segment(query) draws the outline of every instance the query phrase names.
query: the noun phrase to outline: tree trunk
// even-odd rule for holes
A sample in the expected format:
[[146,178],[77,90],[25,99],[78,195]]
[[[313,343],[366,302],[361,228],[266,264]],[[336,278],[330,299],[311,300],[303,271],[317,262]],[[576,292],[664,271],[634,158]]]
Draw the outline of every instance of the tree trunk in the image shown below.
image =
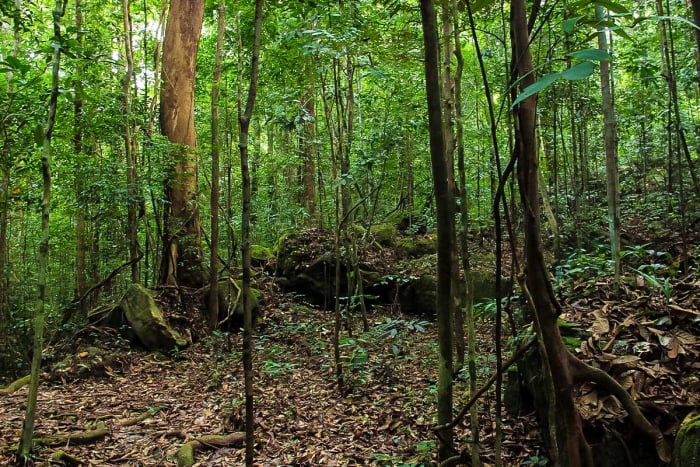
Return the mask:
[[[611,87],[611,69],[608,61],[603,59],[600,63],[600,74],[602,98],[602,109],[604,124],[604,142],[606,158],[606,184],[609,224],[609,233],[615,283],[620,286],[620,230],[621,226],[619,177],[618,170],[617,135],[617,125]],[[607,37],[607,32],[605,28],[601,28],[598,33],[598,45],[600,50],[607,52],[608,48]],[[604,20],[603,8],[597,4],[595,8],[596,16],[599,21]]]
[[[467,192],[464,135],[464,124],[462,110],[462,80],[464,64],[459,28],[455,19],[455,26],[454,37],[457,66],[455,73],[455,107],[456,141],[459,181],[459,210],[461,221],[460,235],[459,236],[462,268],[464,275],[464,302],[460,311],[466,319],[466,329],[467,355],[466,362],[468,366],[469,378],[469,394],[473,396],[477,390],[476,350],[475,318],[473,305],[474,287],[471,271],[471,262],[468,237],[470,224],[469,217],[469,201]],[[480,436],[478,414],[478,407],[475,403],[470,410],[471,448],[471,459],[473,467],[478,467],[480,463]],[[480,55],[478,43],[475,35],[472,36],[477,55]],[[470,22],[473,26],[470,6],[467,5]],[[456,6],[452,5],[452,14],[457,18]]]
[[164,284],[177,284],[182,286],[201,287],[205,282],[206,277],[203,260],[197,192],[197,169],[195,153],[194,84],[197,51],[202,25],[204,4],[203,0],[171,0],[170,12],[168,17],[163,48],[160,118],[161,132],[173,145],[172,161],[165,184],[165,198],[163,230],[163,252],[161,266],[160,282]]
[[[673,37],[669,30],[671,27],[669,19],[663,19],[659,21],[661,43],[662,63],[662,74],[666,80],[669,93],[669,113],[673,115],[673,127],[679,140],[683,154],[685,158],[691,178],[696,197],[700,198],[700,180],[696,174],[694,162],[690,154],[684,129],[682,125],[681,116],[678,102],[677,79],[675,61],[675,54],[672,41]],[[657,13],[660,17],[664,17],[665,11],[661,0],[656,0],[656,7]],[[682,177],[682,170],[679,166],[679,183],[683,184]],[[669,180],[672,180],[672,173],[669,169]],[[672,166],[671,159],[669,157],[669,166]]]
[[[17,453],[17,463],[21,465],[32,464],[31,454],[33,438],[43,345],[43,336],[46,301],[47,273],[50,241],[49,222],[51,187],[50,161],[52,152],[51,143],[55,120],[59,90],[59,80],[61,48],[54,48],[52,70],[52,84],[46,125],[43,137],[41,165],[41,170],[43,181],[43,195],[41,205],[41,229],[42,233],[39,247],[38,270],[38,295],[37,308],[34,319],[34,336],[32,352],[31,376],[23,426]],[[52,40],[56,43],[61,43],[60,21],[65,11],[66,0],[57,0],[52,14],[53,22],[54,36]]]
[[[438,425],[445,425],[451,422],[453,409],[452,386],[453,367],[452,356],[452,334],[451,323],[454,304],[451,293],[452,279],[452,260],[453,254],[452,233],[454,202],[449,189],[441,104],[441,88],[439,76],[439,44],[437,30],[437,21],[432,0],[420,0],[425,56],[425,71],[431,157],[434,189],[437,212],[438,247],[437,270],[437,320],[439,363],[437,393],[437,403]],[[453,454],[453,430],[449,429],[439,433],[438,455],[440,460],[445,460]]]
[[[87,289],[86,257],[87,249],[86,226],[86,198],[83,194],[85,172],[82,168],[83,144],[83,101],[82,96],[83,92],[81,79],[77,79],[76,83],[75,98],[73,102],[74,112],[74,121],[73,148],[77,161],[75,170],[76,210],[76,284],[75,297],[82,297]],[[75,0],[75,19],[76,37],[79,47],[83,47],[82,13],[83,7],[82,0]],[[77,72],[81,78],[84,74],[83,67],[78,67]],[[86,304],[81,303],[81,314],[87,311]],[[63,321],[67,321],[66,316]]]
[[[545,267],[540,242],[540,214],[538,192],[538,162],[535,129],[537,96],[533,95],[520,103],[516,109],[516,151],[518,159],[518,179],[525,220],[525,255],[527,275],[524,282],[531,298],[536,318],[537,329],[541,339],[554,385],[554,392],[547,397],[553,400],[556,417],[556,465],[575,467],[582,465],[582,456],[590,461],[590,452],[583,436],[580,418],[574,404],[572,375],[569,368],[567,352],[561,338],[557,324],[557,311]],[[525,0],[515,0],[511,5],[512,56],[516,58],[516,71],[522,90],[535,82],[530,51]]]
[[301,104],[301,108],[303,123],[300,145],[300,149],[302,162],[302,204],[305,209],[308,216],[307,223],[313,225],[316,214],[316,195],[315,191],[316,185],[316,181],[315,177],[316,167],[315,163],[317,156],[315,103],[314,72],[313,56],[310,53],[306,58],[303,75],[306,77],[307,85]]
[[219,250],[218,246],[219,240],[219,176],[220,151],[219,130],[219,97],[223,50],[223,42],[225,30],[225,3],[221,0],[218,6],[217,33],[211,100],[211,142],[212,146],[211,153],[212,160],[210,205],[211,227],[211,244],[209,277],[210,281],[209,310],[209,327],[212,331],[217,327],[218,319],[218,258]]
[[239,98],[239,145],[241,161],[242,187],[242,234],[241,238],[242,248],[242,302],[244,314],[243,358],[245,391],[246,419],[246,448],[245,461],[247,466],[252,466],[254,459],[254,428],[255,420],[253,390],[253,324],[252,311],[249,301],[249,295],[251,276],[251,262],[249,232],[250,228],[250,211],[251,187],[248,160],[248,133],[257,91],[262,20],[263,0],[256,0],[254,35],[254,42],[252,51],[250,81],[245,109],[241,110],[242,103]]
[[[443,51],[442,57],[443,63],[443,93],[442,97],[443,103],[443,124],[445,143],[445,155],[448,174],[448,189],[453,202],[456,198],[456,189],[454,164],[455,142],[453,123],[455,116],[455,81],[452,75],[452,59],[454,52],[454,44],[452,39],[454,35],[454,30],[451,0],[441,0],[442,13],[441,18],[442,23]],[[455,293],[453,297],[455,304],[453,308],[453,325],[455,352],[454,373],[459,372],[464,365],[465,353],[464,313],[458,305],[462,302],[463,297],[458,296],[459,284],[460,277],[456,251],[456,228],[454,216],[455,208],[453,208],[453,215],[450,220],[453,250],[451,264],[452,289]]]
[[137,148],[135,132],[131,122],[131,102],[130,97],[132,77],[134,73],[134,62],[132,41],[132,24],[130,6],[130,0],[122,0],[126,69],[122,84],[124,115],[124,140],[126,160],[126,178],[128,198],[127,211],[127,236],[129,243],[129,259],[131,263],[131,282],[136,284],[140,282],[138,259],[140,255],[140,248],[138,242],[138,222],[139,192],[137,184]]
[[693,13],[693,20],[696,27],[693,29],[696,45],[696,64],[697,76],[696,80],[700,89],[700,0],[691,0],[690,3]]

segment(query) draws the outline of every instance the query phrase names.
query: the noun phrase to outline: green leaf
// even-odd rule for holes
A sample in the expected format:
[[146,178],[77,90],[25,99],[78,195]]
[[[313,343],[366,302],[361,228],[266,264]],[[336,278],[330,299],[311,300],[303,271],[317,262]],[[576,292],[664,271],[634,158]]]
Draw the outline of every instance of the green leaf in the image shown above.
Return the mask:
[[629,9],[622,5],[618,3],[610,1],[604,0],[598,0],[593,2],[594,4],[599,5],[605,8],[614,13],[621,14],[628,14],[630,13]]
[[570,53],[569,56],[582,60],[597,61],[607,61],[611,58],[608,52],[604,50],[593,48],[589,48]]
[[567,19],[562,22],[562,28],[565,33],[570,34],[574,31],[574,28],[576,24],[584,16],[578,16],[571,18]]
[[561,75],[562,78],[570,81],[583,79],[589,76],[593,73],[594,69],[593,62],[587,61],[578,64],[562,72]]
[[652,16],[648,18],[656,21],[663,20],[672,20],[679,21],[685,23],[690,26],[700,30],[700,26],[699,26],[688,20],[682,17],[676,16]]
[[512,105],[513,107],[529,97],[545,89],[549,86],[561,76],[561,72],[556,72],[558,73],[553,73],[542,76],[541,78],[531,85],[525,88],[515,100]]
[[475,13],[489,6],[494,3],[495,3],[494,0],[478,0],[474,1],[472,0],[472,13]]

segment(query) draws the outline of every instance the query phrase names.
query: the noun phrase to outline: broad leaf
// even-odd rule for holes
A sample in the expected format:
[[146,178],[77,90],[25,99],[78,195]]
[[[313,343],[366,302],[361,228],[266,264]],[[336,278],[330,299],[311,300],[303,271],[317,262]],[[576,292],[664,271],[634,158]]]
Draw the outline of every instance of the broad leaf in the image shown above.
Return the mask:
[[622,5],[618,3],[610,1],[604,0],[598,0],[593,2],[594,4],[599,5],[605,8],[614,13],[621,14],[628,14],[630,13],[629,9]]
[[561,73],[557,72],[558,73],[553,73],[542,76],[541,78],[531,85],[527,87],[520,93],[513,103],[513,107],[529,97],[541,91],[549,86],[561,76]]
[[600,61],[607,61],[611,58],[608,52],[604,50],[594,48],[590,48],[573,52],[569,54],[570,56],[581,60]]
[[561,73],[561,77],[565,79],[570,81],[583,79],[589,76],[593,73],[594,69],[593,62],[587,61],[576,65],[568,69]]
[[576,24],[584,16],[578,16],[571,18],[567,19],[562,22],[562,28],[565,33],[569,34],[573,32]]

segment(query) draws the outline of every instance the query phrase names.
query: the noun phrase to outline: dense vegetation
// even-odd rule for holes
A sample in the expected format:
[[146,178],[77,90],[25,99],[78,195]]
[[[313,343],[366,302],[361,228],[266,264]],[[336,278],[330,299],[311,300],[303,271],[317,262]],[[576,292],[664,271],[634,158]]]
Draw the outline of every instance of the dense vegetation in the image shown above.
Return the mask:
[[[206,286],[215,288],[217,276],[241,279],[242,297],[248,297],[251,244],[258,278],[280,272],[270,265],[290,238],[324,246],[313,253],[334,276],[324,305],[336,313],[328,318],[336,349],[328,358],[340,386],[349,379],[342,370],[355,346],[349,321],[357,318],[370,333],[366,305],[382,305],[381,295],[432,275],[428,287],[436,289],[439,353],[455,353],[434,366],[449,370],[440,376],[436,425],[450,422],[453,400],[442,398],[455,373],[475,359],[474,317],[489,324],[495,335],[496,370],[504,359],[501,343],[525,342],[525,326],[534,319],[543,344],[552,352],[539,312],[548,306],[559,315],[576,297],[589,299],[598,292],[628,311],[630,294],[642,288],[663,302],[654,312],[667,313],[671,305],[690,311],[689,329],[697,330],[697,311],[674,295],[696,280],[700,185],[697,166],[700,149],[700,6],[682,0],[513,2],[441,0],[437,6],[436,62],[430,62],[426,1],[266,1],[256,49],[256,2],[205,2],[201,26],[191,14],[182,17],[195,30],[186,56],[196,68],[193,115],[186,135],[167,123],[189,115],[183,91],[165,92],[179,65],[165,35],[169,12],[180,11],[180,2],[31,2],[0,0],[0,382],[8,383],[29,373],[38,314],[46,319],[46,340],[52,345],[85,329],[89,309],[119,301],[132,282],[151,288],[179,288],[178,293],[203,305]],[[492,272],[496,299],[472,306],[471,268]],[[182,305],[200,320],[193,332],[196,341],[218,326],[219,313]],[[559,446],[561,465],[580,465],[568,456],[585,448]],[[593,326],[602,318],[591,311],[571,316]],[[603,386],[602,376],[570,362],[572,368]],[[449,459],[451,440],[439,436],[440,460]],[[500,424],[502,378],[498,370],[495,410]],[[405,254],[423,241],[433,256]],[[431,108],[430,70],[438,74]],[[659,457],[665,461],[662,438],[656,437]],[[535,277],[540,255],[543,259],[541,283]],[[445,179],[435,170],[437,161],[444,161]],[[473,384],[466,392],[477,391],[474,368],[469,368]],[[697,357],[695,346],[686,341],[686,352]],[[494,440],[500,464],[500,434]],[[548,437],[565,439],[551,427]],[[388,288],[361,289],[382,283]]]

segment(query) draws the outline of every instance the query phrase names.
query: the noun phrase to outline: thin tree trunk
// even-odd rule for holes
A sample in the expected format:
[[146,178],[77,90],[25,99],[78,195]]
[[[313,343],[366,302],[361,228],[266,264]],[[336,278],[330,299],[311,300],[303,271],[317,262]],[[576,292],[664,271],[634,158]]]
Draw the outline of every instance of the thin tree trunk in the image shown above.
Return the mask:
[[140,283],[138,259],[140,255],[140,250],[138,242],[138,218],[139,194],[137,184],[137,162],[135,134],[131,121],[131,102],[130,98],[131,80],[134,73],[134,67],[131,12],[130,0],[122,0],[126,69],[122,85],[124,113],[124,140],[127,168],[126,168],[128,200],[127,207],[127,236],[129,243],[129,257],[131,264],[131,282]]
[[[473,301],[474,294],[468,238],[470,225],[469,216],[469,202],[467,190],[464,139],[464,126],[462,110],[462,80],[464,65],[459,27],[456,20],[457,16],[456,6],[452,5],[452,13],[455,19],[454,41],[457,66],[455,73],[455,111],[456,133],[456,146],[458,157],[459,191],[461,227],[459,236],[462,268],[464,276],[464,302],[461,312],[466,318],[467,363],[469,374],[469,392],[472,396],[477,390],[475,318],[474,314]],[[475,403],[470,410],[471,448],[471,459],[473,467],[478,467],[480,463],[480,438],[478,414],[478,407]],[[471,7],[467,4],[468,12],[471,20]],[[479,50],[476,39],[474,38],[475,47]]]
[[[617,139],[617,125],[611,89],[611,74],[610,63],[604,59],[600,64],[600,74],[602,98],[602,109],[604,125],[604,142],[606,158],[606,184],[608,211],[609,234],[615,284],[620,285],[620,230],[621,226],[620,211],[620,196],[618,166]],[[608,52],[607,32],[605,28],[600,28],[598,32],[598,46],[600,50]],[[602,6],[595,5],[596,18],[600,21],[605,20]]]
[[219,97],[223,50],[223,42],[225,30],[225,3],[221,0],[218,5],[217,34],[211,100],[211,143],[212,147],[211,154],[212,159],[210,204],[211,240],[210,265],[209,327],[212,331],[216,328],[218,320],[218,258],[219,250],[218,246],[219,240],[219,192],[220,188],[219,177],[220,154],[219,121]]
[[[44,324],[46,301],[47,275],[50,237],[49,226],[51,187],[51,181],[50,162],[52,153],[51,142],[55,121],[59,89],[59,80],[61,49],[56,47],[53,54],[52,75],[52,85],[47,118],[42,147],[41,168],[43,183],[43,193],[41,205],[41,239],[39,247],[38,270],[38,300],[34,320],[34,336],[32,352],[31,377],[23,427],[17,453],[17,463],[21,465],[31,464],[31,454],[34,430],[43,345]],[[60,21],[65,11],[67,0],[57,0],[52,14],[53,22],[54,36],[52,40],[56,43],[61,43]]]
[[700,1],[696,0],[693,0],[689,2],[691,6],[693,14],[693,20],[696,27],[693,28],[694,36],[696,44],[696,64],[697,76],[696,80],[700,89]]
[[[77,206],[76,211],[76,289],[75,293],[76,297],[82,297],[87,289],[86,260],[87,247],[86,228],[86,198],[83,194],[85,172],[82,168],[83,162],[81,158],[83,154],[83,95],[82,81],[79,77],[75,83],[76,89],[74,103],[74,131],[72,143],[77,162],[75,173],[75,185]],[[83,18],[82,14],[83,6],[82,0],[75,0],[75,19],[76,37],[79,47],[82,48],[84,35],[82,29]],[[81,78],[84,73],[83,67],[79,66],[77,72]],[[81,302],[81,314],[86,312],[86,304]],[[63,319],[67,321],[68,316]]]
[[[443,51],[442,55],[443,65],[442,85],[443,89],[443,124],[445,143],[445,154],[448,173],[448,189],[454,202],[456,198],[456,189],[454,164],[455,138],[453,124],[455,112],[455,81],[452,75],[452,59],[454,52],[454,43],[452,39],[454,35],[454,27],[452,13],[451,0],[441,0],[442,12],[441,16],[443,43]],[[464,298],[458,295],[460,278],[456,248],[453,247],[457,244],[454,214],[450,220],[453,250],[451,264],[452,289],[454,293],[453,299],[456,303],[453,307],[453,325],[455,352],[456,357],[453,370],[456,374],[463,368],[465,357],[465,346],[464,315],[460,305]]]
[[[425,71],[431,157],[434,189],[437,211],[438,252],[437,265],[437,320],[439,361],[437,395],[437,413],[439,426],[447,424],[452,420],[453,405],[452,388],[453,366],[452,350],[453,346],[451,325],[454,305],[451,292],[452,282],[451,276],[453,251],[451,228],[453,224],[454,212],[453,194],[449,192],[448,171],[445,154],[445,145],[441,103],[441,88],[439,76],[439,45],[437,29],[437,21],[432,0],[420,0],[425,56]],[[453,454],[453,430],[449,429],[439,433],[438,455],[440,460],[447,460]]]
[[301,109],[303,113],[303,129],[300,144],[300,150],[302,158],[302,171],[303,205],[308,216],[307,221],[308,225],[313,225],[316,217],[316,195],[315,191],[316,185],[315,175],[316,169],[315,163],[317,156],[316,131],[314,72],[314,67],[313,56],[309,53],[304,64],[304,75],[306,78],[306,87],[305,94],[301,103]]
[[261,37],[263,0],[256,0],[254,27],[254,42],[252,51],[250,80],[245,109],[242,109],[242,103],[239,99],[239,146],[241,161],[242,187],[242,234],[241,238],[242,248],[242,302],[244,313],[243,359],[245,387],[246,423],[246,448],[245,461],[247,466],[252,466],[254,459],[254,431],[255,427],[253,373],[253,322],[252,311],[249,301],[251,274],[250,235],[250,210],[251,186],[248,159],[248,138],[250,123],[257,93],[257,85],[259,73],[259,61]]
[[[700,180],[696,173],[694,163],[691,157],[684,130],[682,126],[680,111],[678,103],[677,80],[676,76],[675,57],[671,42],[672,37],[666,27],[670,28],[670,23],[666,18],[659,21],[661,42],[662,62],[662,72],[667,82],[671,107],[669,109],[673,115],[673,119],[674,129],[680,141],[683,152],[690,174],[696,197],[700,198]],[[658,16],[664,16],[665,11],[663,5],[662,0],[656,0],[656,7]],[[669,179],[672,178],[671,171],[669,171]],[[683,183],[681,178],[678,183]],[[679,166],[679,172],[682,174]]]

